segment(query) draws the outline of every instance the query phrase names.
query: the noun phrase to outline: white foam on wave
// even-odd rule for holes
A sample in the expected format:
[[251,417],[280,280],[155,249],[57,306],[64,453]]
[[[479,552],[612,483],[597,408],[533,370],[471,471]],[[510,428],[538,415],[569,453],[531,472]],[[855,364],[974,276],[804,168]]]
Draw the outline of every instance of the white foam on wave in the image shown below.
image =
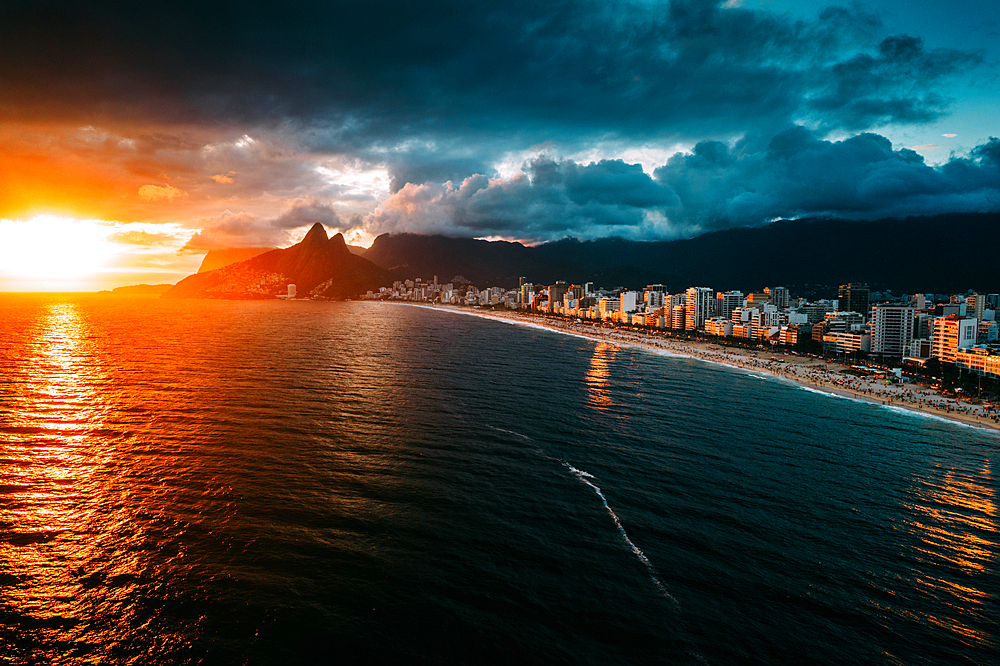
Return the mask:
[[798,387],[806,391],[826,396],[866,404],[885,409],[901,414],[913,417],[920,417],[933,420],[952,425],[962,426],[995,435],[1000,436],[998,432],[992,428],[930,413],[918,409],[896,404],[884,404],[878,399],[847,395],[831,390],[823,390],[811,386],[798,384]]
[[610,506],[606,498],[600,488],[589,480],[595,477],[589,473],[579,469],[564,461],[563,464],[582,482],[592,488],[601,501],[614,522],[621,538],[631,551],[646,567],[654,585],[659,592],[676,606],[679,605],[675,598],[669,593],[657,573],[651,562],[629,537],[619,518]]
[[523,439],[527,441],[532,441],[531,437],[515,431],[507,429],[494,426],[488,426],[492,429],[496,431],[512,435]]
[[895,412],[905,414],[911,416],[916,416],[942,422],[953,425],[959,425],[985,432],[1000,437],[1000,433],[993,428],[946,417],[899,405],[883,405],[883,407]]
[[870,402],[845,395],[832,391],[827,391],[803,384],[798,384],[798,388],[810,392],[830,397],[833,397],[856,402]]

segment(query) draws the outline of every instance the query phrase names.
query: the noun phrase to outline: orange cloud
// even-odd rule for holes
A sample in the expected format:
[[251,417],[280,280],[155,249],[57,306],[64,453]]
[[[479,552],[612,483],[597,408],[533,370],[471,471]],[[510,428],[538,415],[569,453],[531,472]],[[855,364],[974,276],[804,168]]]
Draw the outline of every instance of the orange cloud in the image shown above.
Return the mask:
[[186,196],[187,193],[168,184],[163,186],[149,185],[144,185],[138,189],[138,193],[141,198],[147,201],[156,202],[167,200],[168,201]]
[[231,184],[234,182],[232,177],[237,173],[234,171],[229,171],[227,175],[218,174],[211,176],[211,179],[218,183],[223,184]]

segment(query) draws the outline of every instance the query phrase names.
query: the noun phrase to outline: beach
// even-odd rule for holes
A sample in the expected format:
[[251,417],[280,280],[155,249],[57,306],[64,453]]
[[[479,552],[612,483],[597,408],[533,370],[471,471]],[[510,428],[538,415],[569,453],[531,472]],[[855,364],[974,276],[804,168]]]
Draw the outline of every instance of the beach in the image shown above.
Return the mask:
[[930,388],[910,382],[888,384],[878,375],[859,376],[850,372],[843,365],[810,356],[800,355],[786,349],[774,350],[748,349],[721,345],[716,342],[663,338],[632,331],[563,319],[503,311],[462,308],[458,306],[414,304],[406,304],[475,316],[516,324],[535,326],[556,332],[583,337],[616,345],[641,348],[656,352],[697,359],[745,370],[769,374],[815,390],[894,408],[904,409],[970,426],[1000,431],[1000,416],[988,413],[982,404],[977,405],[943,396]]

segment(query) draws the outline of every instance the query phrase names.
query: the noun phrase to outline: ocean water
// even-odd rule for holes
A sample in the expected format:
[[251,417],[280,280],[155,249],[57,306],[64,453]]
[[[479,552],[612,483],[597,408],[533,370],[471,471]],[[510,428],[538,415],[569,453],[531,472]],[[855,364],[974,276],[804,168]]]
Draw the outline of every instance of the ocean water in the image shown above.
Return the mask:
[[1000,653],[1000,538],[997,494],[1000,439],[996,434],[798,388],[781,380],[485,319],[394,304],[137,300],[78,296],[0,295],[0,662],[15,664],[535,663],[794,664],[994,664]]

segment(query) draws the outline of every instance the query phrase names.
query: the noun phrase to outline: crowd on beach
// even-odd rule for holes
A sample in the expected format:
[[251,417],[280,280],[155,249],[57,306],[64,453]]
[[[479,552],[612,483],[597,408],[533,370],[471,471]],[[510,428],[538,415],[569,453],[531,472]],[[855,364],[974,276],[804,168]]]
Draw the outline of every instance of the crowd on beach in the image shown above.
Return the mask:
[[[541,323],[544,327],[617,344],[657,349],[679,355],[767,373],[819,389],[872,402],[912,409],[971,424],[1000,428],[1000,414],[990,405],[972,403],[943,396],[929,388],[910,383],[896,383],[879,374],[858,375],[847,372],[847,367],[821,359],[784,352],[777,354],[767,351],[722,346],[708,342],[672,339],[615,328],[590,325],[567,320],[545,319]],[[539,324],[538,318],[509,313],[481,313],[483,316]]]

